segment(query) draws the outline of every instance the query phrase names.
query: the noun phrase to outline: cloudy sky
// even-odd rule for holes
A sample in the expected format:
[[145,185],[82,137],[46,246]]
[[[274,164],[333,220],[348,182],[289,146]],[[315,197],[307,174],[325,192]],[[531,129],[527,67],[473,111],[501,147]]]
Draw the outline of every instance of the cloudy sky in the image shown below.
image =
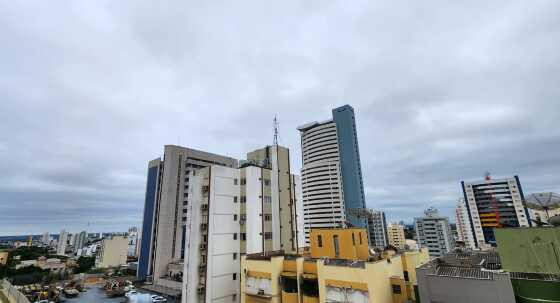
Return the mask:
[[161,156],[164,144],[178,144],[240,158],[248,151],[272,142],[272,119],[276,114],[280,121],[280,143],[291,148],[293,165],[299,172],[300,162],[299,134],[295,127],[310,121],[329,119],[331,108],[348,103],[355,107],[368,206],[385,210],[390,220],[411,220],[429,206],[438,207],[443,214],[451,215],[460,191],[460,180],[479,180],[487,170],[495,177],[519,175],[525,192],[560,191],[560,1],[462,1],[456,2],[382,1],[168,1],[162,2],[144,1],[0,1],[0,211],[0,235],[27,234],[65,230],[118,231],[140,224],[148,160]]

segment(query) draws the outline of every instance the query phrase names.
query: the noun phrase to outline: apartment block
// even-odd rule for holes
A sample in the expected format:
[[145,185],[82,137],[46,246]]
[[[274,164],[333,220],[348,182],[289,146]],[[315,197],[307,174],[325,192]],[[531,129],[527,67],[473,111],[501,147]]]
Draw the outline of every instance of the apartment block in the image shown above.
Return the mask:
[[387,226],[388,243],[393,246],[399,249],[404,249],[406,244],[404,230],[404,226],[400,224],[394,223],[392,223]]
[[172,269],[183,266],[183,262],[185,250],[185,233],[188,207],[190,200],[189,196],[190,174],[194,170],[213,165],[228,167],[237,167],[238,161],[232,158],[184,147],[173,145],[165,145],[163,159],[159,158],[149,162],[148,168],[142,230],[138,271],[137,275],[140,280],[151,279],[156,286],[176,286],[178,292],[182,289],[176,278],[169,275],[174,273]]
[[65,255],[65,253],[67,245],[68,237],[68,233],[63,229],[60,233],[58,239],[57,245],[57,249],[56,251],[57,255]]
[[[389,244],[388,237],[388,233],[386,220],[385,213],[382,211],[369,210],[370,214],[368,217],[368,222],[369,246],[382,250]],[[403,237],[404,239],[404,232]]]
[[455,242],[451,230],[448,217],[439,216],[437,209],[429,208],[424,213],[424,217],[415,218],[415,229],[419,246],[427,248],[429,253],[430,257],[441,257],[455,248]]
[[393,251],[387,251],[382,254],[373,256],[369,255],[367,233],[366,229],[354,228],[350,229],[312,229],[310,237],[310,251],[307,255],[289,254],[274,252],[245,255],[241,261],[241,303],[264,302],[392,302],[399,303],[415,300],[414,287],[416,283],[416,276],[414,270],[417,266],[428,261],[428,255],[426,250],[414,252],[404,252],[397,254]]
[[306,243],[309,244],[309,233],[312,228],[343,227],[349,225],[356,227],[367,227],[367,221],[363,218],[359,217],[347,212],[347,209],[365,209],[365,202],[360,159],[354,111],[351,106],[346,105],[332,110],[332,119],[322,122],[312,122],[299,127],[301,137],[302,157],[302,167],[301,171],[304,212],[304,223]]
[[491,246],[496,246],[496,242],[493,229],[505,227],[528,227],[532,225],[529,219],[529,213],[527,209],[523,204],[524,198],[523,191],[518,176],[500,179],[492,179],[488,173],[483,181],[467,182],[461,182],[470,225],[472,226],[472,236],[476,247],[483,248]]
[[103,239],[96,257],[96,267],[100,268],[117,267],[126,264],[127,260],[128,245],[128,241],[127,237],[123,236],[114,236],[111,238],[107,238]]
[[475,249],[476,247],[473,235],[473,228],[470,223],[468,211],[464,199],[460,199],[458,200],[455,212],[456,218],[456,226],[457,230],[458,240],[464,242],[466,248]]
[[189,194],[192,199],[187,211],[186,248],[187,254],[184,261],[183,302],[238,302],[240,297],[239,287],[240,271],[239,261],[242,254],[249,254],[280,250],[294,253],[298,251],[300,241],[298,237],[302,235],[297,228],[298,210],[302,205],[298,192],[299,184],[297,176],[290,174],[288,149],[275,145],[247,153],[247,161],[241,161],[239,168],[212,166],[194,171],[190,177],[192,183]]

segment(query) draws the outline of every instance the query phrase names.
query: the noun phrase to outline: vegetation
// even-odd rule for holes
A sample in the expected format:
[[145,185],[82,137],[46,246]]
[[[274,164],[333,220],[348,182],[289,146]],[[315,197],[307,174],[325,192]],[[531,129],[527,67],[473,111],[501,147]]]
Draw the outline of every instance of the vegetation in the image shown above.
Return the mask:
[[84,256],[80,256],[77,261],[77,267],[74,271],[74,273],[81,273],[88,272],[94,267],[95,263],[95,258],[94,256],[90,257]]

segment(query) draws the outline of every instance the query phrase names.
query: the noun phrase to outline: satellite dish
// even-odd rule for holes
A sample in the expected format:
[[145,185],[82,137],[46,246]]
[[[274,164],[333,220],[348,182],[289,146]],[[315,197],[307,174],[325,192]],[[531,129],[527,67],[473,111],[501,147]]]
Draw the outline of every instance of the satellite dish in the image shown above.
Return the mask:
[[525,203],[528,208],[536,210],[546,210],[544,211],[560,208],[560,195],[555,193],[549,192],[544,193],[535,193],[531,194],[525,199]]

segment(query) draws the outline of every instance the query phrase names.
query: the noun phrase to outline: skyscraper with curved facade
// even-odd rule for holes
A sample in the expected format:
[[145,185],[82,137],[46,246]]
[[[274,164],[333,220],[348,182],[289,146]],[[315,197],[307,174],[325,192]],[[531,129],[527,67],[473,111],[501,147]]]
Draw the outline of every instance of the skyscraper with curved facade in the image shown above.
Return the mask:
[[302,157],[302,164],[301,175],[304,210],[304,226],[306,243],[309,243],[309,233],[311,228],[320,228],[343,227],[350,225],[356,227],[367,227],[367,221],[363,218],[359,218],[348,213],[348,209],[365,208],[365,201],[358,144],[354,110],[351,106],[345,105],[332,110],[332,119],[321,122],[312,122],[299,127],[301,137]]

